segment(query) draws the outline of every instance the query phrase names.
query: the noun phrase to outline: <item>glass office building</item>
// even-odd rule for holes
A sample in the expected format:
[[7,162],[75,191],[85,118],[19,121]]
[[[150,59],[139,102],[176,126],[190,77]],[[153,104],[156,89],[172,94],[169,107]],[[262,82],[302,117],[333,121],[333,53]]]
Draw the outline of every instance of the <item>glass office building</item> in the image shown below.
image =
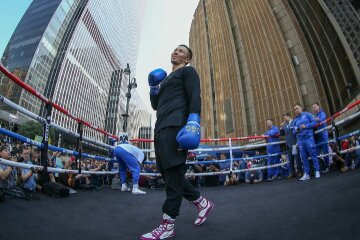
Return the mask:
[[[120,73],[129,62],[133,76],[136,71],[136,63],[145,7],[145,2],[140,0],[130,1],[109,0],[105,1],[95,0],[34,0],[22,18],[9,43],[3,55],[3,64],[12,72],[19,76],[23,81],[48,98],[68,110],[74,115],[100,128],[105,129],[109,110],[108,103],[112,98],[111,84],[114,73]],[[44,116],[44,105],[37,99],[9,81],[6,77],[2,77],[0,85],[1,93],[12,101],[37,114]],[[125,93],[127,89],[128,75],[117,78],[119,89],[118,104],[110,107],[117,115],[114,125],[122,126],[123,118],[119,117],[124,110],[121,106],[126,102]],[[53,109],[52,120],[63,127],[76,131],[77,123]],[[85,128],[85,135],[100,140],[102,139],[102,135],[90,129]],[[133,95],[138,104],[133,106],[134,115],[141,109],[142,103],[135,97],[139,94],[133,89]],[[12,110],[4,106],[0,107],[10,113]],[[120,127],[116,127],[112,134],[117,134]],[[136,133],[139,129],[129,129],[130,132]],[[140,128],[139,124],[135,124],[136,128]],[[133,120],[130,116],[129,121]]]

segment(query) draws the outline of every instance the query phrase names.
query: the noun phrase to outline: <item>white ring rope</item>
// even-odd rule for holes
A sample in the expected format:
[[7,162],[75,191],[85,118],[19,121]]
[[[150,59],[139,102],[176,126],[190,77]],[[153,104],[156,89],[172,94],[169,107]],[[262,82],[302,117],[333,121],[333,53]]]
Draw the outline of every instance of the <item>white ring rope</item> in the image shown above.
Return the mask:
[[[39,122],[44,123],[46,120],[43,118],[18,105],[14,103],[8,99],[0,95],[0,101],[12,108],[35,120]],[[52,122],[51,121],[50,126],[55,128],[63,133],[65,133],[77,138],[80,136],[79,134],[70,130],[60,126]],[[93,143],[93,144],[108,148],[114,148],[113,146],[103,143],[87,137],[83,136],[83,140],[87,142]]]
[[[30,164],[16,162],[14,161],[7,160],[0,158],[0,164],[1,164],[14,167],[29,169],[32,167],[42,170],[45,168],[42,166]],[[50,167],[47,167],[47,172],[58,173],[68,173],[77,174],[79,173],[78,170],[63,169]],[[82,170],[81,173],[84,174],[107,175],[110,174],[116,174],[119,172],[107,171],[88,171]]]

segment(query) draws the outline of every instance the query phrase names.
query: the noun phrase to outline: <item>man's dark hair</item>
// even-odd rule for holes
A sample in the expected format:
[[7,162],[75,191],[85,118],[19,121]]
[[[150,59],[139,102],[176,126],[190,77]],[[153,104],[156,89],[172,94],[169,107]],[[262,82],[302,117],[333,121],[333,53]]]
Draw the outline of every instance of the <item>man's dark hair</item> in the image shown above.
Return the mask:
[[273,118],[272,118],[267,118],[266,121],[271,121],[273,124],[274,120]]
[[282,115],[284,116],[291,117],[291,114],[288,112],[287,112]]
[[294,108],[296,106],[300,106],[302,108],[303,107],[300,103],[296,103],[295,105],[294,103]]
[[22,145],[21,145],[18,151],[21,155],[22,154],[24,150],[28,150],[28,148],[26,146]]
[[191,61],[193,55],[192,51],[187,45],[183,44],[180,44],[182,45],[178,45],[184,47],[188,50],[189,54],[189,57]]

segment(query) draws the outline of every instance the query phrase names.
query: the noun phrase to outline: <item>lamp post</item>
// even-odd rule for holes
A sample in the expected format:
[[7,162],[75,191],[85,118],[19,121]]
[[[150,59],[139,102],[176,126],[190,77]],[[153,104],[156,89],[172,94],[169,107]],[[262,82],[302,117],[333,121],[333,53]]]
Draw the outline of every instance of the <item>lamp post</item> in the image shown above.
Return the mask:
[[124,119],[123,130],[125,132],[127,132],[127,123],[129,115],[129,104],[131,97],[131,91],[132,89],[137,87],[136,78],[132,78],[132,80],[130,76],[131,72],[129,65],[129,63],[127,63],[127,68],[124,69],[123,73],[127,75],[128,75],[128,81],[126,97],[127,98],[126,109],[125,113],[121,115]]

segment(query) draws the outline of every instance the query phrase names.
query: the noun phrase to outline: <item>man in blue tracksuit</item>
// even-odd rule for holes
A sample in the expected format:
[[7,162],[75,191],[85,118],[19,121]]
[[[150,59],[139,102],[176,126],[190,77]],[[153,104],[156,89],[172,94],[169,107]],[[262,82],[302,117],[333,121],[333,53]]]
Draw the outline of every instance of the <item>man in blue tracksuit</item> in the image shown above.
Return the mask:
[[303,163],[304,173],[303,177],[299,180],[303,181],[311,179],[310,178],[309,160],[308,157],[310,156],[313,161],[315,172],[315,178],[320,178],[319,165],[317,156],[316,152],[316,148],[314,140],[314,136],[313,129],[316,124],[316,121],[314,116],[308,112],[304,112],[302,106],[299,104],[295,104],[294,109],[296,117],[294,120],[294,134],[296,134],[298,138],[298,145],[300,153],[301,158]]
[[[324,154],[324,155],[329,153],[328,148],[328,130],[324,130],[319,133],[315,134],[314,133],[314,138],[316,146],[317,153],[318,157],[320,154]],[[316,123],[318,124],[322,122],[324,122],[318,126],[317,126],[315,130],[318,130],[323,129],[327,127],[327,123],[325,121],[327,117],[325,112],[321,109],[319,103],[316,103],[312,105],[313,112],[315,116]],[[324,159],[324,171],[322,172],[328,172],[329,170],[329,156],[325,156]]]
[[[273,120],[271,119],[267,119],[266,122],[267,128],[268,126],[268,131],[264,134],[262,135],[268,137],[267,139],[266,137],[266,142],[269,143],[279,142],[280,141],[279,137],[280,135],[279,128],[273,125]],[[268,180],[270,181],[276,179],[278,176],[280,169],[279,167],[276,167],[272,168],[268,168]],[[267,154],[281,153],[280,152],[280,144],[276,144],[272,145],[268,145],[266,146],[267,150]],[[280,162],[280,154],[275,156],[269,156],[267,164],[268,166],[281,163]]]
[[133,183],[132,194],[147,194],[138,188],[138,184],[140,176],[140,172],[141,168],[140,167],[145,158],[144,153],[140,149],[133,145],[129,144],[128,139],[128,133],[120,133],[119,140],[120,144],[115,147],[114,151],[114,155],[118,162],[119,166],[119,171],[120,179],[122,184],[121,191],[130,191],[131,189],[127,187],[126,182],[126,173],[128,168],[132,173]]

